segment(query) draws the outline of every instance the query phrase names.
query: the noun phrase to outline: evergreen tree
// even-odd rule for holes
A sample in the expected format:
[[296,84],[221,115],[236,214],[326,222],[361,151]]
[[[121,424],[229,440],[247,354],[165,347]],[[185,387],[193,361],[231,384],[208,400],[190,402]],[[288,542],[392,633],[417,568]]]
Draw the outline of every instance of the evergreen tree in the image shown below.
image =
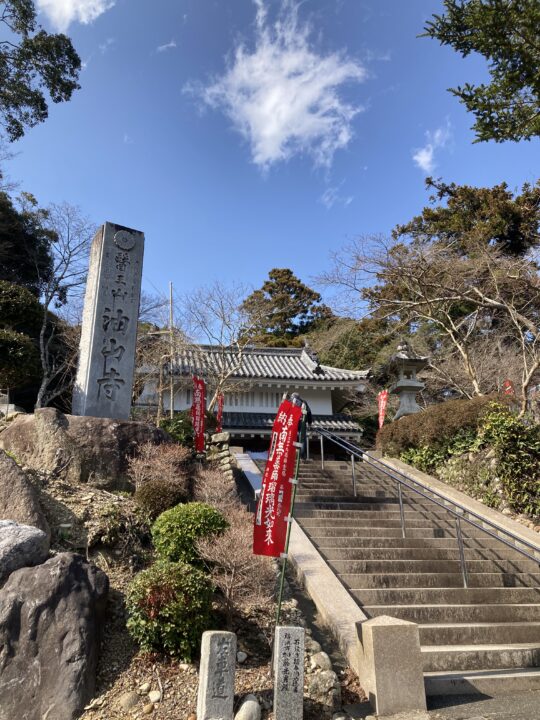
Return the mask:
[[44,121],[48,115],[47,103],[43,90],[47,91],[52,101],[56,103],[69,100],[74,90],[79,89],[78,78],[81,62],[69,38],[63,34],[49,34],[37,25],[35,8],[33,0],[0,0],[0,19],[4,27],[4,39],[0,40],[0,122],[4,127],[9,140],[14,141],[23,136],[26,128]]
[[441,44],[451,46],[464,57],[475,52],[484,56],[488,61],[491,80],[488,84],[473,85],[469,83],[450,90],[476,118],[473,128],[476,133],[476,141],[486,141],[492,139],[497,141],[529,139],[540,135],[540,2],[536,0],[444,0],[446,14],[436,15],[426,24],[425,35],[439,40]]
[[[303,283],[287,268],[274,268],[269,273],[269,279],[265,281],[261,288],[250,294],[243,303],[242,309],[247,315],[251,340],[256,344],[286,346],[293,343],[297,338],[313,329],[318,321],[332,316],[331,310],[321,302],[321,296]],[[252,317],[255,322],[249,322]]]

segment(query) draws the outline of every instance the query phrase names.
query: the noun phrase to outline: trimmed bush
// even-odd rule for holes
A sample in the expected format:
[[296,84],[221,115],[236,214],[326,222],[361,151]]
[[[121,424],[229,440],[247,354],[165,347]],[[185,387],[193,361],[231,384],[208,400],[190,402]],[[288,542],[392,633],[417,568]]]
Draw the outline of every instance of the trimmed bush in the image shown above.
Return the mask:
[[455,436],[459,433],[470,429],[474,431],[479,427],[481,419],[488,407],[494,400],[508,405],[513,402],[510,397],[493,394],[474,398],[470,400],[451,400],[429,407],[422,412],[406,416],[383,427],[377,434],[377,448],[381,450],[387,455],[398,457],[409,448],[418,448],[440,443]]
[[228,527],[228,523],[219,511],[204,503],[196,502],[177,506],[170,509],[160,515],[152,526],[152,537],[157,554],[161,559],[176,562],[199,563],[200,559],[196,547],[196,542],[199,538],[208,537],[222,533]]
[[159,562],[137,575],[129,586],[126,599],[128,616],[127,627],[130,633],[144,651],[161,651],[180,658],[185,661],[191,661],[198,650],[202,633],[210,627],[213,589],[209,578],[200,570],[184,563]]
[[134,496],[134,500],[144,513],[152,520],[154,520],[165,511],[181,503],[185,503],[188,499],[188,494],[184,483],[167,480],[153,480],[145,483],[137,489]]

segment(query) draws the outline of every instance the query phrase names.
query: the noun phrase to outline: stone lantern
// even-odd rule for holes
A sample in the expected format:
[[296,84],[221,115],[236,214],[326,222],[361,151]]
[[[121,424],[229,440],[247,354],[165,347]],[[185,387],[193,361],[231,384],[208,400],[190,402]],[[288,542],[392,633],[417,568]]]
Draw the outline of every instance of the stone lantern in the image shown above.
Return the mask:
[[390,393],[396,394],[399,399],[399,406],[396,414],[393,419],[396,420],[403,416],[416,413],[423,409],[416,403],[416,395],[424,389],[425,385],[417,379],[417,373],[423,369],[428,363],[428,358],[419,356],[415,353],[407,342],[402,341],[397,349],[397,353],[392,356],[388,364],[389,370],[397,375],[397,379],[389,389]]

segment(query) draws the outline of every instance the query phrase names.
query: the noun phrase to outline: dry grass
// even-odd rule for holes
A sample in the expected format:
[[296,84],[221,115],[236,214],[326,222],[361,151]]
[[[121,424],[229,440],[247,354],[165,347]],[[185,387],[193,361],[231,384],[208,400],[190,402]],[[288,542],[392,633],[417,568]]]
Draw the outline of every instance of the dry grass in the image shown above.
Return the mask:
[[222,534],[211,538],[200,539],[197,543],[197,549],[200,556],[206,563],[213,582],[220,592],[229,627],[231,627],[234,612],[245,611],[252,607],[271,604],[276,575],[273,564],[269,558],[252,554],[253,519],[251,515],[241,508],[229,510],[226,517],[231,526]]
[[192,468],[192,455],[189,449],[177,444],[166,444],[156,445],[148,443],[140,446],[137,456],[129,460],[128,474],[135,487],[139,488],[147,482],[158,481],[173,483],[183,483],[188,493]]

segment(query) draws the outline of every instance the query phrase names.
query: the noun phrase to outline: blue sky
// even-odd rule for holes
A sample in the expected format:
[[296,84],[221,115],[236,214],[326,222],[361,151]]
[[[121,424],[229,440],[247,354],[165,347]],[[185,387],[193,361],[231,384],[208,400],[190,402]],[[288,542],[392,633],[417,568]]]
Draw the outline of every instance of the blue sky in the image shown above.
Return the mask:
[[84,64],[79,90],[68,104],[51,105],[49,119],[12,146],[17,155],[7,165],[8,176],[42,203],[67,201],[78,206],[98,224],[108,219],[146,232],[144,289],[166,291],[170,279],[179,294],[216,280],[260,285],[272,267],[290,267],[307,283],[330,266],[330,254],[359,234],[386,233],[419,212],[428,200],[423,178],[430,173],[451,182],[489,186],[505,180],[513,190],[538,178],[539,142],[473,144],[472,118],[446,89],[467,82],[480,82],[488,76],[484,59],[462,57],[428,38],[418,38],[426,19],[443,8],[441,0],[306,0],[298,5],[285,0],[36,0],[44,27],[69,33]]

